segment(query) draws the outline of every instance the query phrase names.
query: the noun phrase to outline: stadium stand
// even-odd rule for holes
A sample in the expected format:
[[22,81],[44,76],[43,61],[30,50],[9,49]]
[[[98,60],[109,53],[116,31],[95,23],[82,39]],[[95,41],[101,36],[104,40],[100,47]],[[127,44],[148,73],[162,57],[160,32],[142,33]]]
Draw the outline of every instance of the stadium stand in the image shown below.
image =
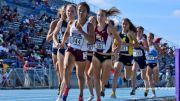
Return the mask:
[[[51,44],[45,41],[49,25],[52,20],[55,19],[55,15],[59,6],[66,4],[71,2],[60,0],[51,0],[47,3],[40,0],[1,0],[0,6],[1,10],[0,17],[0,53],[1,65],[0,69],[1,73],[0,87],[8,86],[11,87],[23,87],[24,78],[22,69],[25,60],[28,60],[30,65],[30,73],[29,71],[31,82],[31,86],[34,87],[40,86],[41,87],[48,87],[44,85],[43,77],[44,69],[48,68],[48,74],[49,78],[53,78],[52,71],[53,71],[51,57],[50,55],[51,51]],[[175,83],[175,61],[174,51],[175,47],[171,42],[169,45],[168,41],[164,41],[165,43],[161,42],[161,48],[164,49],[164,53],[160,61],[160,76],[161,82],[160,80],[159,86],[168,86],[174,87]],[[51,87],[57,87],[57,81],[50,80],[49,81]],[[137,77],[139,86],[143,86],[143,82],[140,78],[140,73]],[[5,77],[8,82],[3,81],[2,77]],[[12,77],[16,74],[16,80]],[[3,64],[8,64],[5,68]],[[123,81],[118,84],[123,84]],[[95,15],[93,12],[90,14]],[[111,79],[108,81],[111,82]],[[54,81],[56,84],[54,85]],[[72,78],[75,79],[77,78]],[[118,86],[121,87],[123,86]]]

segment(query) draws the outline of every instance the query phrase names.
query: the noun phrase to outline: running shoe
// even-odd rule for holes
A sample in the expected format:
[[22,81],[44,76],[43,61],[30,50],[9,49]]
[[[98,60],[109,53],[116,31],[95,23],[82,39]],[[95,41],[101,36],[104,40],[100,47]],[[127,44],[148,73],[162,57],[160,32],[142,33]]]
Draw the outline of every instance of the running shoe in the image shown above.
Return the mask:
[[132,88],[132,92],[131,90],[130,95],[135,95],[135,92],[137,88],[136,86],[133,90]]
[[156,96],[156,94],[152,94],[151,98],[155,98]]
[[123,78],[123,82],[126,83],[128,81],[124,76]]
[[100,97],[99,99],[95,100],[97,101],[101,101]]
[[83,97],[81,96],[80,95],[78,101],[83,101]]
[[144,91],[144,96],[147,97],[149,91],[150,90],[146,89]]
[[61,84],[59,84],[58,87],[58,96],[60,94]]
[[92,94],[91,97],[90,95],[87,101],[91,101],[95,98],[94,97]]
[[103,96],[104,98],[105,94],[104,91],[101,91],[101,96]]
[[55,100],[58,101],[63,101],[63,98],[59,95],[57,99]]
[[116,95],[115,92],[112,92],[111,94],[111,98],[112,98],[116,99]]
[[150,97],[152,98],[156,97],[156,93],[154,88],[152,88],[152,93],[154,94]]
[[62,97],[63,99],[63,101],[66,101],[68,94],[70,88],[66,87],[65,87],[63,91]]

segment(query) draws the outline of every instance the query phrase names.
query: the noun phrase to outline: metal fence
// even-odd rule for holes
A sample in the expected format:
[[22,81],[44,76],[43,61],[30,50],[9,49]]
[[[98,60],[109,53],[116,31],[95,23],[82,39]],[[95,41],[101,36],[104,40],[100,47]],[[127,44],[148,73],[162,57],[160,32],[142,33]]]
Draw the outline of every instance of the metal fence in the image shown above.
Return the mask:
[[30,67],[28,71],[28,72],[24,73],[22,68],[9,68],[5,71],[7,72],[3,72],[3,70],[1,67],[0,72],[0,87],[3,88],[54,88],[58,86],[57,77],[54,69],[50,68],[46,68],[48,69],[42,67],[38,68],[32,67],[32,68]]
[[[37,68],[32,67],[34,68],[29,68],[28,72],[27,73],[23,72],[23,69],[21,68],[10,68],[4,73],[1,67],[0,72],[0,87],[1,89],[5,89],[10,88],[8,89],[21,88],[57,88],[58,86],[58,82],[56,72],[53,68],[47,68],[47,69],[36,67]],[[160,81],[158,86],[161,87],[174,87],[175,85],[175,77],[173,76],[167,78],[167,76],[160,73]],[[72,72],[71,81],[71,87],[74,88],[78,88],[78,84],[76,75],[75,71]],[[118,83],[118,87],[130,87],[131,85],[130,81],[126,82],[128,83],[123,82],[122,78],[119,78]],[[140,74],[141,73],[138,73],[137,80],[137,84],[139,87],[143,87],[143,81],[139,78]],[[113,74],[111,74],[108,82],[107,87],[111,87],[112,85]],[[169,84],[170,83],[172,84]]]
[[[23,68],[17,68],[9,67],[5,73],[1,67],[0,68],[0,88],[3,89],[10,88],[8,89],[17,88],[57,88],[58,86],[58,81],[55,69],[50,66],[48,67],[50,68],[42,67],[29,67],[29,69],[27,73],[23,72]],[[77,77],[76,76],[76,72],[74,71],[72,72],[71,81],[71,87],[76,88],[78,87]]]

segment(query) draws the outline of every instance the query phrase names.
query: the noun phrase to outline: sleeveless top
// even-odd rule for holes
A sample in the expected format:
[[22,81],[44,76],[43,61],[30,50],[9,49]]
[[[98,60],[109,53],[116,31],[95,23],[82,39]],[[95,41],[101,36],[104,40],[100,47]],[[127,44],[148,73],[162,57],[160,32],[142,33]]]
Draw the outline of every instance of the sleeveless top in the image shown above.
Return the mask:
[[[58,21],[58,19],[54,21],[53,24],[56,23],[55,26],[57,25]],[[52,43],[52,47],[55,48],[55,44],[53,40]],[[54,29],[55,29],[55,28],[54,27]]]
[[109,35],[107,31],[108,25],[108,23],[102,31],[98,31],[97,27],[96,26],[95,31],[96,37],[95,44],[94,48],[96,52],[109,53],[111,53],[112,44],[112,40],[113,40],[112,36]]
[[[136,48],[134,48],[133,51],[133,57],[138,58],[144,58],[145,60],[145,53],[144,49],[143,49],[140,47]],[[144,38],[141,39],[137,42],[141,45],[139,46],[143,46],[143,43],[142,43],[144,39]]]
[[[133,55],[133,47],[132,46],[122,45],[121,44],[120,53],[120,54]],[[120,33],[120,37],[122,40],[122,42],[129,43],[133,43],[133,41],[131,37],[129,35]]]
[[65,20],[62,22],[62,26],[61,24],[59,32],[57,36],[58,42],[62,42],[61,41],[63,38],[63,36],[66,30],[67,26],[67,22]]
[[149,51],[146,52],[146,63],[157,63],[158,62],[157,55],[158,57],[158,52],[155,47],[156,46],[153,45],[149,46]]
[[[75,25],[76,25],[77,20],[75,20],[72,25],[70,29],[70,34],[68,46],[69,46],[75,49],[78,49],[83,51],[87,51],[88,50],[87,47],[88,42],[85,38],[78,30]],[[88,21],[83,25],[82,29],[86,34],[87,32],[87,27],[89,22]]]

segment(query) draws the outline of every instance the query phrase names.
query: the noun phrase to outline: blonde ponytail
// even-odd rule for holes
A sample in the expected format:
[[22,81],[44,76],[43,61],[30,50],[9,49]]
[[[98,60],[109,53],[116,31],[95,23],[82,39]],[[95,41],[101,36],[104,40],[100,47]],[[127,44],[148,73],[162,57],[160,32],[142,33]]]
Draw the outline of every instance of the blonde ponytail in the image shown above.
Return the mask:
[[108,10],[107,11],[106,15],[107,17],[119,14],[120,12],[120,10],[115,7],[113,7]]
[[101,9],[100,11],[104,12],[106,15],[106,17],[112,16],[116,15],[120,13],[120,10],[115,7],[113,7],[108,10]]

